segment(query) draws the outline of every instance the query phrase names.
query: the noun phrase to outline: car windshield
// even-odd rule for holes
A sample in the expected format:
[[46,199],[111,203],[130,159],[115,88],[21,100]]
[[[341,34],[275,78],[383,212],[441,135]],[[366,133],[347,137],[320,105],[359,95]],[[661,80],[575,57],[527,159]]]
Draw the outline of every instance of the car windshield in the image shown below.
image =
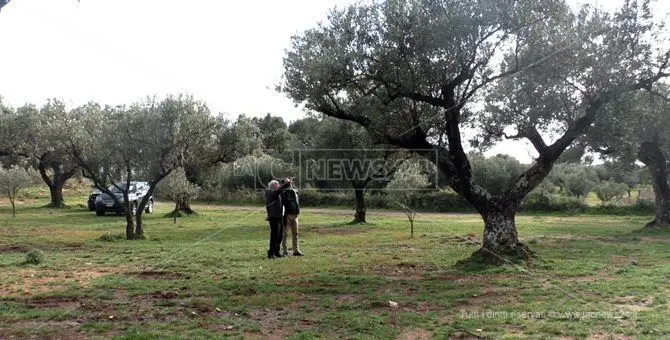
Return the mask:
[[[126,187],[126,184],[124,183],[119,183],[115,185],[111,185],[109,188],[110,191],[114,193],[122,193],[122,189],[123,191]],[[135,186],[131,184],[130,189],[131,192],[135,190]]]

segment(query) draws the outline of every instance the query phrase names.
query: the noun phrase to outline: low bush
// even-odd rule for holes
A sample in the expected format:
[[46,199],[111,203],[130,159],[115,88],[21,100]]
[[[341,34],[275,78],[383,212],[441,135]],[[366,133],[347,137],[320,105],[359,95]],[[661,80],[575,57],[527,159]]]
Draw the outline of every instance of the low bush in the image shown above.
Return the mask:
[[32,250],[26,254],[25,263],[27,264],[31,264],[36,265],[42,263],[44,259],[43,253],[40,250],[36,249]]
[[554,212],[577,213],[585,213],[588,209],[588,205],[582,200],[578,198],[554,194],[549,194],[538,192],[533,192],[526,197],[521,207],[521,211],[526,212]]

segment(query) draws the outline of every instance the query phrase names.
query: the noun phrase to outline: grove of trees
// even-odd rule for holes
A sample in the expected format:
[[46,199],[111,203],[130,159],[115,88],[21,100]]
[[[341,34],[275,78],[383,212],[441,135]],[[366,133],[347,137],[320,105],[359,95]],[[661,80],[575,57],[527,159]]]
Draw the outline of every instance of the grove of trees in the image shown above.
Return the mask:
[[[501,257],[526,257],[532,251],[519,241],[514,217],[526,195],[542,182],[565,150],[596,121],[607,104],[624,95],[644,89],[650,90],[656,82],[668,76],[670,52],[656,48],[663,37],[663,26],[654,20],[649,1],[628,0],[612,15],[587,4],[574,10],[564,1],[506,1],[416,0],[412,1],[370,1],[332,10],[327,21],[294,37],[284,59],[285,71],[281,90],[299,104],[325,115],[354,122],[365,128],[376,141],[412,150],[434,161],[438,169],[447,176],[450,187],[476,208],[485,222],[482,248],[477,254],[490,261],[500,262]],[[493,194],[474,182],[471,164],[463,144],[463,126],[475,126],[481,133],[475,144],[491,145],[502,138],[527,139],[539,155],[505,192]],[[548,143],[542,134],[554,134],[553,142]]]
[[[176,204],[174,214],[194,212],[189,202],[195,197],[262,189],[268,180],[297,175],[301,189],[344,190],[353,198],[354,222],[366,222],[366,194],[372,192],[406,211],[412,230],[423,188],[437,187],[457,194],[479,213],[485,225],[481,248],[475,255],[496,263],[507,257],[525,258],[533,251],[519,241],[515,216],[530,198],[560,195],[582,202],[593,192],[604,206],[631,196],[631,192],[647,181],[654,188],[655,218],[649,225],[670,226],[669,156],[670,90],[666,81],[670,66],[669,38],[662,21],[654,17],[650,0],[627,0],[613,13],[591,5],[572,7],[562,0],[420,0],[398,1],[371,0],[332,10],[326,21],[294,36],[284,58],[284,75],[278,90],[313,113],[292,123],[270,114],[259,117],[240,116],[233,120],[212,113],[205,103],[187,95],[147,98],[129,105],[103,106],[92,102],[72,109],[56,98],[39,107],[29,104],[14,108],[0,102],[0,158],[4,187],[24,187],[29,177],[21,177],[33,167],[49,190],[51,208],[65,207],[63,188],[69,179],[81,175],[121,205],[112,188],[124,193],[126,239],[144,238],[142,214],[149,203],[148,195],[133,208],[127,200],[130,181],[149,181],[149,195],[157,189]],[[482,153],[504,140],[526,140],[537,152],[533,164],[522,164],[506,154],[486,157]],[[336,160],[319,169],[321,177],[305,177],[320,166],[319,160]],[[589,165],[597,153],[606,163]]]

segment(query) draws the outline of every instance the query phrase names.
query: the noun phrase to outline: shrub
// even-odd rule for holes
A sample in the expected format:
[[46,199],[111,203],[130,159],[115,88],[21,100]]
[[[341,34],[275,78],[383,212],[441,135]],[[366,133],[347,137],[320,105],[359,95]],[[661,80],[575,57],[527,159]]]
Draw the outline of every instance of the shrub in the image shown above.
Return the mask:
[[43,254],[40,250],[36,249],[34,249],[27,253],[26,256],[25,263],[27,264],[31,264],[36,265],[42,263],[44,259]]
[[234,190],[245,190],[264,189],[270,180],[294,176],[298,171],[295,167],[281,159],[273,157],[269,155],[250,155],[239,159],[234,162],[214,167],[204,172],[200,177],[200,181],[205,192],[203,195],[208,197],[212,193]]
[[597,196],[601,201],[601,204],[604,205],[613,201],[621,199],[628,191],[628,185],[607,180],[609,181],[602,181],[596,185],[595,190],[594,190]]
[[531,192],[521,205],[521,210],[527,212],[555,212],[578,213],[582,213],[587,211],[588,207],[582,200],[577,198],[554,194],[546,194],[539,192]]

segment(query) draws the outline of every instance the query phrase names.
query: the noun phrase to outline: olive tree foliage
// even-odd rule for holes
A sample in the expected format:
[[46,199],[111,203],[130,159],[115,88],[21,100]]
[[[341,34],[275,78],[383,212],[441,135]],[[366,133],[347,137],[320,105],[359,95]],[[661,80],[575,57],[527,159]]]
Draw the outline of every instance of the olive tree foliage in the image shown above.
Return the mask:
[[33,169],[27,170],[18,166],[13,166],[9,168],[4,168],[0,167],[0,193],[8,198],[12,207],[12,217],[16,217],[16,209],[15,202],[17,194],[23,189],[36,183],[37,179],[37,175]]
[[640,168],[636,163],[629,161],[622,162],[617,160],[618,161],[609,161],[594,168],[600,181],[609,181],[626,185],[625,193],[630,199],[631,195],[631,191],[642,182],[642,172],[644,169]]
[[60,119],[66,115],[65,103],[52,98],[43,107],[38,108],[31,104],[27,104],[16,109],[13,114],[4,114],[2,118],[3,132],[1,138],[5,141],[0,141],[0,155],[27,158],[38,170],[41,178],[49,188],[51,199],[50,206],[56,208],[64,206],[63,189],[66,182],[78,173],[78,167],[76,163],[67,153],[64,148],[67,132],[62,125]]
[[0,11],[1,11],[3,7],[7,5],[10,1],[11,0],[0,0]]
[[628,191],[628,187],[626,184],[617,182],[610,180],[604,180],[606,181],[601,181],[595,186],[594,191],[601,202],[601,205],[612,203],[620,200]]
[[[167,96],[161,100],[150,98],[127,107],[109,107],[101,108],[95,104],[90,104],[75,110],[71,122],[68,148],[83,170],[84,176],[92,180],[97,188],[108,194],[119,204],[119,199],[107,188],[114,186],[123,193],[125,205],[127,239],[143,238],[142,213],[145,209],[158,183],[176,169],[182,167],[188,160],[209,154],[220,149],[217,131],[220,122],[212,117],[208,108],[204,103],[185,95]],[[136,180],[149,182],[149,191],[133,210],[128,199],[128,183]],[[115,184],[122,179],[127,185],[119,187]],[[136,211],[135,217],[131,212]]]
[[410,224],[410,236],[413,237],[414,233],[414,223],[417,213],[411,206],[412,199],[428,187],[429,183],[427,176],[420,164],[422,163],[415,160],[408,160],[401,165],[394,175],[393,179],[387,184],[386,189],[388,196],[394,204],[401,208],[407,217]]
[[316,137],[322,129],[321,120],[316,115],[309,115],[306,117],[295,121],[290,124],[288,128],[289,133],[293,136],[293,149],[311,149],[315,148],[316,142]]
[[[309,109],[337,118],[353,121],[365,127],[376,141],[414,150],[434,162],[447,179],[451,188],[461,195],[479,211],[485,222],[482,250],[477,253],[497,262],[500,255],[527,256],[530,250],[518,240],[514,217],[524,197],[546,177],[553,164],[570,145],[592,122],[601,106],[621,93],[644,87],[665,76],[665,65],[659,70],[654,49],[647,43],[655,28],[642,10],[628,3],[613,16],[588,6],[575,13],[565,2],[552,0],[441,0],[379,1],[361,3],[331,11],[327,21],[294,37],[284,61],[285,73],[280,89],[295,101]],[[493,144],[509,130],[517,130],[512,137],[530,139],[540,156],[505,193],[494,195],[473,182],[472,168],[463,143],[461,130],[465,127],[474,127],[484,131],[478,144]],[[555,131],[559,137],[549,145],[541,137],[541,131]],[[484,110],[476,103],[482,101],[493,104]],[[581,81],[578,92],[571,85]]]
[[[67,144],[68,152],[77,162],[81,168],[83,176],[92,181],[95,187],[113,199],[116,204],[124,207],[126,224],[126,239],[137,239],[134,222],[133,209],[128,197],[131,186],[130,182],[137,179],[137,170],[141,165],[134,146],[125,137],[129,134],[131,117],[129,108],[122,106],[113,107],[109,106],[103,108],[94,102],[71,110],[64,122],[70,132]],[[124,204],[112,191],[113,187],[122,194]]]
[[491,157],[486,157],[480,153],[468,154],[471,165],[473,182],[485,189],[492,194],[496,195],[504,193],[511,189],[515,181],[524,171],[526,167],[515,158],[508,155],[499,154]]
[[583,200],[594,188],[597,184],[599,180],[597,173],[594,168],[582,164],[572,163],[560,163],[553,167],[547,179],[557,187],[558,187],[560,192],[566,195],[575,197]]
[[[263,148],[262,134],[259,128],[251,118],[241,115],[234,121],[229,120],[220,115],[214,119],[215,124],[212,136],[208,141],[199,148],[198,152],[188,152],[184,164],[185,175],[190,182],[209,189],[220,188],[221,184],[217,176],[222,164],[229,164],[247,155],[260,152]],[[190,199],[186,197],[179,204],[179,211],[189,215],[196,213],[190,206]]]
[[31,127],[35,114],[36,108],[27,106],[17,109],[4,104],[0,96],[0,157],[6,158],[16,156],[16,150],[23,150],[27,148],[29,139],[25,131],[31,131]]
[[352,188],[355,198],[355,211],[352,223],[366,223],[366,211],[365,196],[369,188],[374,186],[381,187],[386,184],[397,169],[409,155],[396,147],[385,145],[375,145],[373,140],[365,129],[358,124],[325,116],[319,122],[319,128],[314,137],[314,146],[310,149],[305,149],[301,154],[304,164],[313,165],[313,168],[304,169],[304,173],[313,174],[323,183],[316,183],[318,187],[340,188],[344,185]]
[[179,168],[166,177],[166,178],[158,184],[157,191],[161,197],[164,197],[174,202],[175,206],[174,211],[167,215],[173,217],[176,224],[176,218],[182,216],[180,208],[180,203],[186,201],[197,198],[201,188],[199,186],[188,181],[183,168]]
[[[79,170],[78,164],[67,152],[65,146],[68,132],[61,123],[61,119],[66,115],[67,110],[65,105],[61,100],[51,99],[34,113],[30,130],[25,132],[29,139],[23,153],[33,160],[42,180],[49,188],[51,200],[50,206],[56,208],[64,207],[63,187],[68,180],[78,174]],[[32,107],[28,107],[23,111],[30,111]]]
[[647,226],[670,226],[670,127],[670,87],[664,84],[649,92],[630,94],[621,97],[616,101],[609,104],[606,108],[606,118],[599,121],[593,128],[589,136],[590,145],[607,159],[618,163],[629,164],[639,161],[645,165],[650,175],[655,198],[655,218]]
[[281,117],[272,115],[268,113],[263,117],[254,117],[250,119],[258,128],[259,136],[261,140],[263,148],[264,149],[270,152],[282,152],[289,147],[290,140],[290,136],[287,125]]

